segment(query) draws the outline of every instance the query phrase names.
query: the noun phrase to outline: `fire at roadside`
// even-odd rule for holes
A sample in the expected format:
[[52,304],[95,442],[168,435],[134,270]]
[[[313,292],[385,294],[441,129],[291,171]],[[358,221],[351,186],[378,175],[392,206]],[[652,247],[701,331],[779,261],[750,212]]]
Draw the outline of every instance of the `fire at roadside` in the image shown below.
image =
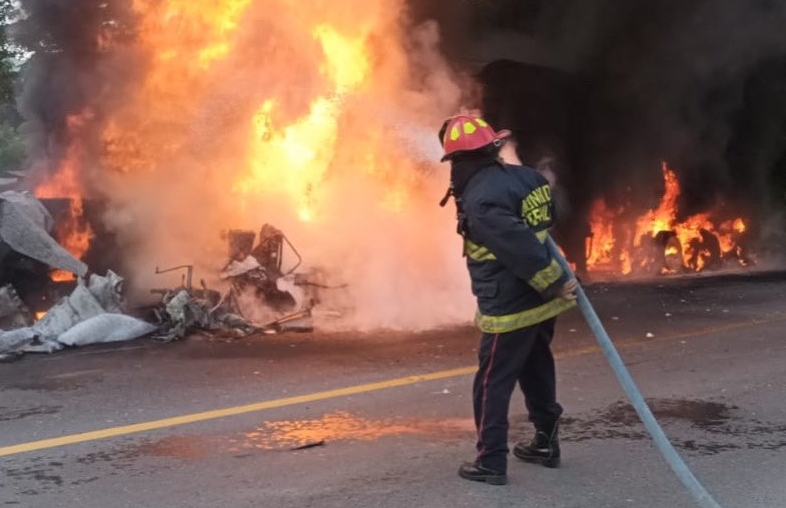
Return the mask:
[[[156,302],[130,308],[124,293],[125,280],[106,264],[116,258],[106,250],[108,243],[100,230],[94,231],[85,216],[86,203],[69,199],[36,198],[28,192],[6,191],[0,193],[0,331],[0,361],[9,361],[30,352],[49,353],[68,347],[129,340],[146,337],[166,342],[181,339],[195,332],[230,340],[257,334],[313,330],[314,308],[322,303],[322,292],[342,290],[345,286],[329,285],[323,269],[300,270],[303,258],[282,231],[267,223],[257,231],[238,229],[221,232],[227,251],[227,263],[211,279],[221,283],[209,288],[204,278],[195,279],[195,265],[156,267],[155,274],[180,273],[179,284],[149,290]],[[631,222],[599,201],[591,217],[585,260],[591,280],[602,279],[604,275],[623,276],[675,274],[719,269],[730,265],[746,267],[754,264],[755,257],[745,244],[745,221],[739,217],[714,227],[709,214],[700,214],[678,222],[676,203],[680,190],[676,175],[663,163],[665,191],[658,206]],[[92,246],[103,250],[97,258],[88,252]],[[322,311],[322,315],[340,315],[340,311]],[[81,258],[103,266],[91,266]],[[106,275],[93,272],[102,269]]]
[[[554,235],[585,280],[686,273],[749,265],[781,254],[782,200],[767,188],[786,159],[779,127],[781,96],[782,24],[763,8],[728,7],[761,32],[749,53],[730,46],[726,29],[697,45],[692,37],[713,35],[690,25],[691,19],[705,20],[709,5],[655,11],[684,29],[641,39],[642,27],[653,27],[646,10],[598,6],[595,43],[575,44],[573,29],[546,30],[552,9],[570,11],[583,21],[584,3],[547,2],[524,17],[514,45],[494,38],[501,26],[482,27],[491,11],[507,12],[510,2],[462,2],[444,9],[444,2],[397,0],[304,3],[279,0],[79,0],[19,0],[25,14],[13,26],[14,39],[31,51],[18,99],[21,129],[29,144],[24,186],[45,203],[60,202],[72,228],[55,232],[56,242],[84,263],[52,271],[58,265],[38,260],[33,276],[12,287],[32,314],[46,310],[98,274],[123,273],[129,298],[152,295],[152,302],[133,316],[157,327],[154,334],[171,341],[195,329],[239,334],[289,327],[305,329],[322,290],[336,291],[324,279],[325,272],[351,286],[339,299],[350,328],[425,330],[467,321],[474,311],[458,239],[436,203],[447,183],[434,126],[463,107],[478,108],[493,126],[512,130],[521,161],[550,176],[560,209]],[[692,57],[671,66],[674,37],[713,54],[713,67],[696,66]],[[674,165],[683,189],[664,171],[667,189],[659,205],[650,199],[662,158]],[[117,257],[90,255],[105,235],[95,227],[111,230],[121,247]],[[321,271],[302,272],[299,253],[277,227],[287,232]],[[560,48],[572,55],[541,54],[541,48]],[[175,273],[182,277],[179,283],[159,283]],[[106,205],[97,215],[91,207],[95,201]],[[731,107],[745,96],[751,103]],[[737,99],[718,98],[719,90]]]
[[[155,270],[158,274],[182,269],[184,277],[178,286],[150,290],[159,300],[154,304],[131,308],[124,293],[124,279],[109,268],[103,276],[95,273],[56,240],[58,230],[63,231],[64,223],[58,224],[42,202],[27,192],[4,191],[0,196],[0,361],[10,361],[28,353],[50,353],[69,347],[124,341],[146,337],[162,341],[178,340],[198,331],[217,338],[235,339],[254,334],[270,334],[286,331],[311,331],[313,327],[312,309],[319,303],[320,291],[328,289],[322,274],[315,269],[307,273],[295,272],[301,261],[300,255],[282,232],[271,225],[264,224],[258,235],[253,231],[235,230],[225,234],[229,249],[229,260],[219,275],[229,288],[224,292],[209,288],[203,279],[195,286],[192,265]],[[289,268],[283,264],[287,256],[296,256],[297,262]],[[65,231],[74,231],[72,215],[65,224]]]
[[756,262],[756,256],[749,233],[748,219],[719,210],[714,210],[695,214],[679,220],[678,200],[681,190],[677,175],[664,161],[662,168],[664,183],[664,192],[657,206],[635,217],[624,207],[612,207],[602,199],[596,200],[592,206],[585,250],[585,264],[587,272],[595,278],[623,277],[680,274],[753,266]]

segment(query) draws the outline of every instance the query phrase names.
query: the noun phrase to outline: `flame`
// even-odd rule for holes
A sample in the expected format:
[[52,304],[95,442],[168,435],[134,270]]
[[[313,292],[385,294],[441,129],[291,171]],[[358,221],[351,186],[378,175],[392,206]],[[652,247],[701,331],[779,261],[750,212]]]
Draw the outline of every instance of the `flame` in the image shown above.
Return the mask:
[[254,138],[258,141],[252,144],[251,153],[251,168],[248,175],[235,183],[235,190],[244,193],[251,192],[259,188],[269,188],[276,187],[286,189],[295,199],[299,217],[303,220],[310,220],[313,216],[311,199],[313,186],[318,184],[327,171],[336,137],[338,123],[336,105],[323,97],[313,102],[308,114],[297,122],[279,131],[274,130],[274,123],[271,117],[274,107],[273,101],[266,101],[253,118]]
[[[89,224],[85,221],[84,213],[82,191],[78,176],[83,157],[83,150],[78,140],[82,130],[90,119],[90,112],[67,116],[67,131],[71,142],[67,148],[65,156],[60,162],[54,173],[54,176],[38,185],[33,192],[38,199],[49,199],[64,198],[69,199],[69,209],[64,217],[60,218],[55,235],[61,245],[76,258],[81,259],[88,249],[94,234]],[[61,281],[74,280],[75,276],[69,272],[54,271],[51,276],[53,281]]]
[[650,210],[639,218],[636,222],[636,230],[634,238],[634,245],[639,246],[643,238],[648,237],[654,237],[658,232],[670,230],[675,221],[677,210],[677,202],[680,192],[679,183],[675,173],[668,168],[666,163],[662,162],[662,171],[664,178],[665,192],[659,203],[658,207],[654,210]]
[[592,206],[591,215],[591,228],[592,234],[587,254],[587,263],[590,265],[597,265],[603,263],[609,263],[613,260],[616,242],[613,229],[616,213],[608,208],[605,202],[601,200],[597,200]]
[[209,76],[231,51],[237,37],[237,26],[252,0],[175,0],[164,2],[156,0],[132,0],[131,7],[139,19],[137,29],[140,46],[148,60],[148,67],[139,86],[127,94],[125,107],[118,108],[106,119],[102,138],[104,149],[102,164],[108,169],[123,173],[154,171],[161,168],[161,162],[172,157],[185,143],[185,137],[189,132],[189,124],[193,125],[198,108],[210,86]]
[[[240,228],[252,230],[267,222],[287,232],[306,261],[355,284],[350,298],[361,322],[363,310],[389,298],[384,292],[407,279],[431,284],[420,294],[440,293],[453,285],[461,262],[445,263],[440,251],[446,244],[435,230],[444,226],[440,212],[434,209],[435,180],[443,187],[446,176],[428,171],[437,164],[439,144],[432,132],[440,120],[455,111],[462,93],[452,81],[452,71],[438,55],[438,29],[433,25],[415,28],[407,37],[407,0],[300,2],[284,0],[131,0],[123,27],[133,27],[133,33],[102,34],[98,43],[113,68],[122,68],[121,80],[102,78],[110,83],[95,100],[100,116],[94,123],[101,152],[89,162],[97,168],[96,188],[110,203],[105,223],[122,238],[128,274],[138,288],[157,283],[150,274],[154,266],[195,261],[202,273],[214,274],[227,251],[219,231]],[[379,326],[401,326],[411,312],[380,305],[366,314],[387,315]],[[430,327],[437,315],[416,305]],[[399,269],[379,270],[381,257]],[[402,304],[414,306],[412,298]]]
[[[247,8],[251,4],[251,0],[175,0],[164,2],[153,0],[133,0],[132,9],[141,15],[140,34],[149,45],[160,50],[156,57],[157,63],[154,67],[154,72],[148,75],[149,79],[148,84],[159,91],[172,88],[159,79],[175,76],[174,72],[184,69],[178,65],[168,70],[163,64],[186,61],[195,62],[195,67],[190,67],[191,71],[209,70],[212,65],[226,56],[231,49],[239,21]],[[170,32],[162,32],[165,28]]]
[[[328,24],[318,24],[312,31],[313,37],[319,41],[322,50],[323,64],[319,67],[320,74],[329,80],[325,92],[312,100],[308,112],[286,125],[280,126],[275,99],[267,99],[253,116],[249,171],[235,182],[234,190],[242,194],[252,193],[260,189],[275,187],[288,193],[294,201],[298,216],[303,221],[311,221],[315,214],[315,190],[325,177],[336,154],[341,119],[344,112],[346,96],[359,92],[371,76],[370,57],[366,42],[366,34],[344,34]],[[400,186],[395,186],[384,201],[396,208],[406,199],[406,190]]]
[[[230,65],[246,58],[254,61],[270,75],[258,80],[267,82],[270,91],[249,108],[245,140],[234,144],[242,153],[229,169],[230,190],[240,196],[239,204],[261,193],[287,194],[301,221],[314,219],[317,190],[339,155],[340,132],[348,110],[367,106],[355,99],[368,91],[373,80],[379,89],[380,77],[375,75],[374,39],[376,32],[391,33],[389,14],[401,9],[401,0],[386,0],[372,9],[359,0],[338,2],[334,7],[298,5],[287,0],[268,0],[259,5],[247,0],[173,0],[168,2],[134,0],[131,7],[139,15],[139,43],[149,55],[149,70],[128,106],[107,119],[103,133],[105,166],[122,173],[160,170],[190,142],[187,137],[203,103],[221,86],[221,81],[239,78]],[[249,48],[250,36],[241,22],[247,17],[258,18],[267,32]],[[401,186],[391,189],[391,200],[401,202]],[[368,133],[350,140],[353,147],[360,147]],[[277,24],[263,17],[275,11]],[[283,46],[283,40],[291,40],[291,46]],[[351,23],[345,13],[353,12]]]
[[593,204],[590,215],[591,236],[589,238],[587,252],[587,265],[595,269],[602,268],[608,270],[619,269],[624,276],[632,271],[632,261],[630,250],[625,247],[623,232],[616,226],[623,213],[622,209],[612,209],[602,200],[596,200]]
[[324,53],[325,61],[321,68],[322,73],[327,75],[336,88],[336,92],[349,92],[360,86],[367,78],[370,71],[369,57],[367,51],[365,42],[362,37],[353,37],[343,35],[330,25],[320,24],[313,31],[314,35],[320,42]]
[[[710,261],[716,261],[731,253],[737,255],[741,264],[745,262],[740,255],[738,243],[739,236],[747,230],[743,218],[725,221],[716,227],[709,212],[696,214],[682,221],[678,221],[678,201],[681,190],[676,173],[664,161],[661,168],[664,184],[664,192],[657,207],[642,214],[631,225],[626,223],[624,210],[610,210],[604,200],[597,200],[591,208],[591,247],[588,251],[587,262],[589,270],[604,270],[627,275],[635,269],[652,270],[657,262],[664,262],[669,266],[661,266],[658,270],[662,273],[672,273],[677,271],[676,263],[682,268],[697,271],[705,269]],[[658,248],[664,260],[659,261]],[[631,230],[633,234],[629,236],[625,233]]]

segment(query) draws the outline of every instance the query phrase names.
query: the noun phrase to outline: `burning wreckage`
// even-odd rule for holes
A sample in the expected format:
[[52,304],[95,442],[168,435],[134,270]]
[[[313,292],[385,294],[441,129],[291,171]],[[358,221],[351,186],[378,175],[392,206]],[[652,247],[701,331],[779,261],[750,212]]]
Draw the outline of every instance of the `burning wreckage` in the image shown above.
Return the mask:
[[[39,200],[27,192],[0,191],[0,361],[15,358],[27,352],[52,352],[65,347],[130,340],[146,336],[165,341],[178,340],[195,331],[235,338],[254,333],[276,333],[282,331],[310,331],[313,327],[313,309],[320,301],[320,291],[345,288],[325,284],[325,274],[319,270],[297,271],[303,259],[281,230],[265,223],[258,232],[233,229],[222,234],[228,246],[228,261],[218,275],[228,289],[222,291],[209,287],[202,278],[195,284],[192,264],[154,270],[158,274],[183,271],[178,287],[152,289],[158,301],[143,308],[129,309],[124,296],[124,278],[107,268],[105,277],[89,271],[88,264],[74,256],[54,238],[63,217],[51,214],[52,200]],[[676,220],[676,204],[680,189],[675,174],[663,164],[665,191],[657,208],[635,220],[635,235],[625,229],[628,221],[600,203],[593,207],[583,264],[590,274],[659,274],[692,272],[720,268],[728,262],[741,267],[756,264],[746,241],[747,229],[741,218],[713,228],[708,214],[699,214],[682,223]],[[640,245],[617,241],[627,238],[639,239]],[[285,252],[289,266],[285,267]]]
[[[239,337],[254,333],[274,333],[282,331],[310,331],[312,327],[312,308],[319,300],[319,289],[329,287],[321,283],[320,272],[296,273],[302,258],[283,233],[270,225],[262,226],[256,246],[254,232],[234,230],[226,233],[231,258],[219,276],[230,285],[225,293],[209,288],[202,279],[197,289],[193,284],[193,267],[189,265],[162,270],[156,268],[156,273],[185,270],[180,287],[151,290],[161,297],[160,303],[141,309],[129,310],[124,294],[124,279],[109,269],[104,277],[90,272],[88,266],[68,252],[52,235],[56,222],[44,204],[27,192],[5,191],[0,194],[0,360],[8,361],[29,352],[54,352],[65,347],[130,340],[147,336],[166,341],[179,339],[196,330]],[[255,323],[248,309],[261,303],[269,309],[270,320],[262,324]],[[283,272],[282,265],[285,245],[298,258],[295,266]],[[55,281],[51,274],[73,274],[68,281]]]
[[[152,320],[160,325],[156,336],[168,340],[182,338],[189,330],[198,329],[213,331],[219,330],[238,335],[244,335],[257,332],[272,333],[283,331],[312,331],[312,309],[319,300],[318,291],[329,287],[321,282],[321,273],[315,270],[306,274],[295,272],[302,260],[298,252],[281,231],[266,223],[260,230],[258,242],[254,244],[257,235],[251,230],[231,230],[224,235],[229,245],[229,261],[220,273],[220,278],[229,283],[229,288],[225,293],[209,288],[202,279],[197,290],[193,283],[193,266],[186,265],[164,269],[155,268],[158,274],[179,270],[185,270],[180,286],[172,289],[155,289],[151,291],[162,296],[161,304],[150,309]],[[258,310],[260,301],[270,311],[265,314],[273,317],[262,324],[255,324],[259,318],[248,309]],[[285,245],[297,258],[297,263],[286,271],[282,271]]]

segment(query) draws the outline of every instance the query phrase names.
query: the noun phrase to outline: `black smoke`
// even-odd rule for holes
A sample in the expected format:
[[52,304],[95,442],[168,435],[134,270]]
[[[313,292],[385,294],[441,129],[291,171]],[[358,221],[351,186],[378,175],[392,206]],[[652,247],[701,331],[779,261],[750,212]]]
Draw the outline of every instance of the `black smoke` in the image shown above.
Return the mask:
[[[17,108],[24,120],[23,128],[27,137],[33,184],[55,169],[64,156],[74,134],[69,127],[69,119],[80,115],[80,142],[86,144],[84,153],[96,156],[100,151],[98,135],[103,118],[103,106],[109,102],[111,97],[122,95],[118,88],[129,65],[127,58],[124,66],[113,64],[114,56],[102,46],[102,40],[119,43],[132,37],[133,28],[128,10],[129,2],[104,0],[21,0],[20,5],[23,16],[9,29],[13,40],[31,55],[24,65],[22,90],[17,99]],[[81,161],[88,165],[95,161]]]
[[[127,77],[133,70],[135,61],[108,48],[107,43],[120,46],[134,38],[133,18],[129,11],[131,3],[124,0],[20,0],[21,19],[13,24],[9,30],[13,40],[30,55],[22,67],[22,89],[17,98],[17,110],[24,122],[19,130],[24,133],[28,148],[28,160],[25,185],[31,191],[56,173],[65,158],[75,158],[80,170],[75,174],[83,199],[84,219],[89,223],[95,236],[82,259],[97,273],[110,269],[123,272],[123,266],[114,233],[106,228],[102,219],[105,198],[91,176],[99,171],[99,160],[103,150],[101,134],[107,114],[113,103],[123,96],[123,84],[132,82]],[[44,200],[48,207],[62,200]],[[79,149],[69,154],[73,146]]]
[[690,2],[675,0],[513,0],[444,2],[419,0],[411,5],[414,18],[435,18],[442,24],[444,49],[456,67],[476,75],[485,88],[483,109],[496,128],[507,127],[516,132],[523,158],[532,165],[546,154],[557,155],[577,225],[593,199],[604,196],[611,203],[653,208],[662,191],[660,161],[667,160],[679,176],[683,190],[679,209],[684,217],[711,208],[749,215],[762,227],[774,211],[783,212],[786,184],[786,3],[775,0],[698,0]]

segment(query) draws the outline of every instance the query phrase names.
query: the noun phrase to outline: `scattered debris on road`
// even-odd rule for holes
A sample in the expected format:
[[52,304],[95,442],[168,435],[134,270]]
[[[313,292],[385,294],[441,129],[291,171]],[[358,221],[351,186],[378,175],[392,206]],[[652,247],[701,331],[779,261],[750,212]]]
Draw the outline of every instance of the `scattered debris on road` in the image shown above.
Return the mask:
[[[225,235],[229,245],[229,261],[218,276],[230,287],[225,293],[208,287],[203,279],[195,288],[192,265],[184,265],[162,270],[156,267],[156,274],[184,270],[179,287],[150,290],[161,297],[158,303],[143,309],[129,310],[123,294],[124,278],[110,270],[103,277],[89,271],[88,266],[59,245],[52,235],[54,221],[44,205],[28,192],[0,191],[0,361],[13,360],[26,353],[50,353],[66,347],[131,340],[147,336],[164,341],[179,340],[197,331],[238,338],[257,333],[271,334],[286,331],[309,331],[313,329],[312,308],[319,303],[319,290],[329,288],[318,271],[303,273],[295,272],[303,259],[281,231],[267,224],[263,225],[258,236],[252,231],[234,230]],[[42,311],[20,296],[19,289],[31,294],[30,281],[34,280],[36,294],[58,295],[46,286],[55,282],[49,277],[56,270],[73,275],[70,292]],[[283,269],[284,248],[297,259],[293,267]]]
[[321,440],[319,441],[306,443],[302,445],[296,446],[289,449],[292,451],[296,451],[308,449],[327,445],[325,440]]

